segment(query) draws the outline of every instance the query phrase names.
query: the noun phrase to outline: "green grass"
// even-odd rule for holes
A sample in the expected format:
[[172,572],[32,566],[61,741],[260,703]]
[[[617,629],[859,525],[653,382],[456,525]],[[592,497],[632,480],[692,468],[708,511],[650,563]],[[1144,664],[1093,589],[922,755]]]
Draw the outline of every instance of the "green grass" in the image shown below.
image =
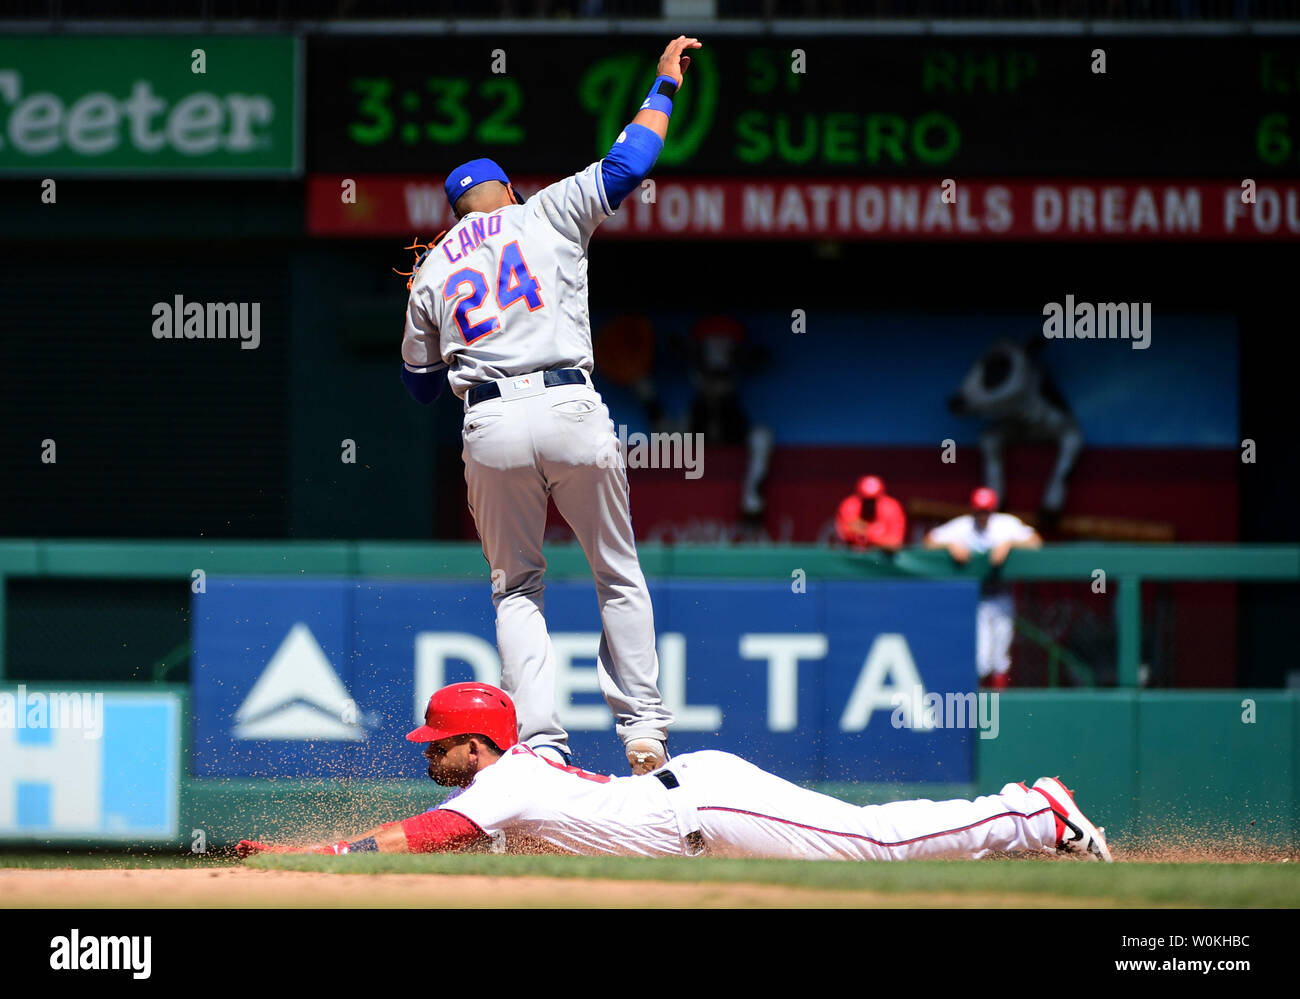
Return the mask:
[[1300,865],[1271,863],[1219,864],[1118,863],[1113,865],[1066,861],[916,861],[901,863],[858,863],[827,861],[730,860],[713,858],[667,859],[482,856],[478,855],[367,855],[337,856],[265,855],[252,858],[245,863],[264,869],[327,872],[346,874],[407,874],[521,876],[626,880],[767,884],[813,889],[920,894],[966,893],[1047,896],[1083,902],[1137,906],[1300,907]]
[[[307,855],[263,855],[244,862],[248,867],[352,875],[397,874],[518,876],[574,879],[639,880],[674,883],[759,884],[828,891],[853,891],[917,896],[962,894],[1003,897],[1008,905],[1050,902],[1061,904],[1245,908],[1252,907],[1300,908],[1300,863],[1157,863],[1127,862],[1110,865],[1052,860],[922,861],[891,863],[693,859],[584,858],[563,856],[429,855],[392,855],[366,854],[340,857]],[[235,864],[229,851],[196,856],[172,852],[74,851],[0,852],[0,868],[97,870],[106,869],[211,869]]]

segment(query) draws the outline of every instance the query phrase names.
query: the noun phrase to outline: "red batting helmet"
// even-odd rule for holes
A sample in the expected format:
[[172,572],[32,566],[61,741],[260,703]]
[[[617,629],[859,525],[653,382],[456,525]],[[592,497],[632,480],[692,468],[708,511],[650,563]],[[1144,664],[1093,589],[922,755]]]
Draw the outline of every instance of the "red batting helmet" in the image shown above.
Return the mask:
[[512,701],[504,691],[485,683],[467,682],[448,685],[432,695],[425,712],[425,724],[409,733],[406,738],[413,742],[433,742],[457,735],[476,734],[486,736],[501,750],[507,749],[518,741],[516,712]]
[[859,496],[865,499],[871,499],[876,498],[884,493],[884,486],[883,482],[879,477],[872,475],[868,475],[859,479],[857,485],[857,492]]
[[986,487],[981,487],[974,490],[971,496],[971,507],[979,511],[996,511],[999,500],[997,493],[993,489]]

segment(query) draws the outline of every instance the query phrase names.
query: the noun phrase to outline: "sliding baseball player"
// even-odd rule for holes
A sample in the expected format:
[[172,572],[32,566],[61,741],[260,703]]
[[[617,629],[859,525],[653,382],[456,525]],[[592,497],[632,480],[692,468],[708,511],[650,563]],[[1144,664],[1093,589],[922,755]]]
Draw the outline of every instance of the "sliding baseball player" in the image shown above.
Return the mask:
[[242,840],[237,848],[241,857],[260,852],[304,852],[334,854],[377,851],[403,853],[454,851],[504,839],[505,846],[542,843],[557,851],[580,855],[753,857],[862,860],[896,860],[951,857],[976,859],[992,852],[1023,850],[1062,851],[1083,859],[1112,860],[1103,832],[1087,819],[1059,778],[1041,778],[1031,786],[1009,782],[999,793],[970,800],[906,801],[860,807],[796,786],[726,752],[708,751],[683,754],[650,774],[626,777],[596,774],[550,761],[516,740],[515,705],[501,689],[473,682],[450,685],[431,696],[423,725],[407,735],[408,740],[427,744],[428,775],[439,784],[460,789],[440,806],[403,821],[388,823],[337,843],[302,849]]

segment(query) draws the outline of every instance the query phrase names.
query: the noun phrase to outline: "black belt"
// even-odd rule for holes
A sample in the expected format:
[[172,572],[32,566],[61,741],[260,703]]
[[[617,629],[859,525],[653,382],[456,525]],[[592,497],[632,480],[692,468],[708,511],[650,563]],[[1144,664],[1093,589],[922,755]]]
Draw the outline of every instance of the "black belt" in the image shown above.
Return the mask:
[[[587,379],[586,374],[583,370],[574,368],[544,371],[544,386],[548,388],[568,384],[586,383]],[[468,391],[466,398],[469,406],[475,405],[481,402],[500,397],[501,391],[498,382],[494,381],[475,386]]]
[[[692,850],[692,856],[698,856],[705,851],[706,843],[699,829],[691,832],[685,837],[685,841]],[[680,782],[670,770],[662,769],[654,772],[653,776],[657,779],[670,791],[680,787]]]

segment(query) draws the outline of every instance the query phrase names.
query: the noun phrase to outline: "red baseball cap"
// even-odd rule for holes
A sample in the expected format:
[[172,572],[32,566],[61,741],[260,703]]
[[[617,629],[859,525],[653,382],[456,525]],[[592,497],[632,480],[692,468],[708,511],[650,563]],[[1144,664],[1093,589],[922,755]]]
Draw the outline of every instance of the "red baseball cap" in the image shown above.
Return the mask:
[[499,749],[507,749],[518,741],[516,712],[512,701],[504,691],[491,685],[477,682],[451,684],[432,694],[426,710],[425,724],[408,733],[407,740],[414,742],[434,742],[453,736],[465,734],[479,734],[491,739]]
[[865,499],[877,498],[884,493],[884,485],[882,479],[873,475],[868,475],[859,479],[857,485],[857,491],[858,495]]
[[971,496],[971,506],[977,511],[996,511],[999,501],[997,493],[988,487],[981,487],[974,490]]

